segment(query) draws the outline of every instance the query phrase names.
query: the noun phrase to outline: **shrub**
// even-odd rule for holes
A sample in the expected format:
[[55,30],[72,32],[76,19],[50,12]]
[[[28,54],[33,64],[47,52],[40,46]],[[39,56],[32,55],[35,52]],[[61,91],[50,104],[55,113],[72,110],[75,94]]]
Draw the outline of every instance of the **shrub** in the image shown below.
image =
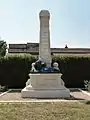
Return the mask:
[[4,92],[8,90],[8,87],[6,86],[1,86],[0,84],[0,92]]
[[62,74],[62,79],[64,80],[66,87],[82,87],[83,89],[84,85],[84,80],[86,79],[90,79],[90,72],[89,74],[90,68],[90,57],[88,56],[83,57],[85,56],[78,57],[80,56],[55,56],[53,59],[53,61],[57,61],[59,63],[59,67],[61,71],[61,72],[63,75]]
[[19,55],[21,56],[14,55],[16,56],[7,56],[3,58],[0,59],[0,83],[3,87],[3,85],[6,86],[15,88],[18,87],[16,88],[24,87],[26,82],[28,78],[28,75],[30,71],[31,67],[31,63],[36,60],[35,59],[34,57],[25,55],[23,56]]
[[[31,63],[36,61],[36,58],[33,57],[29,55],[10,55],[12,56],[8,55],[10,56],[6,56],[2,58],[0,58],[0,83],[2,86],[6,86],[16,88],[21,88],[25,87],[25,84],[29,77],[28,75],[30,72],[31,67]],[[71,56],[54,56],[52,62],[52,63],[56,61],[57,62],[58,62],[60,70],[63,75],[62,76],[63,81],[65,82],[65,86],[68,87],[74,88],[74,87],[78,88],[79,87],[85,87],[84,84],[84,80],[87,79],[89,80],[90,78],[90,72],[89,74],[90,68],[90,57],[86,56],[88,57]]]
[[84,83],[86,90],[90,91],[90,81],[86,80],[85,79]]

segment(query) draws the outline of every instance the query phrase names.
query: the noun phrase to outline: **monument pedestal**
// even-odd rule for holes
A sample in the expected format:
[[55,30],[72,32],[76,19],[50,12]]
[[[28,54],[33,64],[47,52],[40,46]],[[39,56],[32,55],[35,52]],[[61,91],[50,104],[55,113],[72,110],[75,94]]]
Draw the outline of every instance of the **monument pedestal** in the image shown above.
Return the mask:
[[26,86],[21,92],[22,97],[31,98],[65,98],[70,97],[70,93],[69,89],[67,89],[64,85],[64,83],[62,79],[61,80],[61,75],[63,74],[57,73],[54,74],[50,73],[45,74],[41,73],[43,74],[28,74],[30,75],[30,79],[27,81]]

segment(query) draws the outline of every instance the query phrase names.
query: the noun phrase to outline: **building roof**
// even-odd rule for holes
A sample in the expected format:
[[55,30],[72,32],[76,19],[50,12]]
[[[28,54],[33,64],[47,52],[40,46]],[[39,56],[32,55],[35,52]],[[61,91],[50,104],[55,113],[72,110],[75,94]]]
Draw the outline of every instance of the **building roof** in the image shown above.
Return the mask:
[[[9,44],[8,54],[9,53],[31,53],[32,54],[40,52],[39,51],[39,43],[28,43],[26,44]],[[78,53],[79,54],[90,54],[90,48],[51,48],[51,53],[69,53],[67,54],[71,53],[76,54]]]

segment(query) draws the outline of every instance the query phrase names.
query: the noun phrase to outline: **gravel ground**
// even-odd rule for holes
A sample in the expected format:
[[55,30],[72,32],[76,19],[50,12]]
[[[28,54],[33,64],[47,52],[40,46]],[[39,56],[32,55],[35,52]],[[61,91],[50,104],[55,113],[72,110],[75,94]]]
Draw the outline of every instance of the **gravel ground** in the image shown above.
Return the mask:
[[[34,101],[39,100],[37,101],[43,100],[41,101],[46,100],[64,100],[62,99],[36,99],[26,98],[22,98],[21,95],[21,91],[19,90],[20,91],[16,90],[15,90],[10,92],[9,92],[1,96],[0,97],[0,101]],[[74,90],[76,91],[71,91],[70,93],[71,97],[67,99],[63,99],[66,100],[74,100],[72,101],[77,100],[79,100],[77,101],[82,100],[90,100],[90,96],[87,95],[78,90]]]

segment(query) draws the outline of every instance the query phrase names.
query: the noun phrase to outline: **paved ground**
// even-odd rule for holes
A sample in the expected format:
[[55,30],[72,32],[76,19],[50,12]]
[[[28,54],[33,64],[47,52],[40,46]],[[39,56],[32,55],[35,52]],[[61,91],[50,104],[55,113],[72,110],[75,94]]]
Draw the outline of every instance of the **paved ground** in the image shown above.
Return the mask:
[[1,96],[0,97],[0,102],[3,101],[24,101],[22,102],[27,101],[27,102],[30,101],[67,101],[65,100],[70,101],[79,101],[86,100],[90,100],[90,96],[87,95],[78,90],[74,90],[72,91],[71,89],[70,94],[72,96],[68,99],[36,99],[26,98],[22,98],[21,96],[21,92],[22,91],[18,90],[19,91],[15,90],[4,94]]

